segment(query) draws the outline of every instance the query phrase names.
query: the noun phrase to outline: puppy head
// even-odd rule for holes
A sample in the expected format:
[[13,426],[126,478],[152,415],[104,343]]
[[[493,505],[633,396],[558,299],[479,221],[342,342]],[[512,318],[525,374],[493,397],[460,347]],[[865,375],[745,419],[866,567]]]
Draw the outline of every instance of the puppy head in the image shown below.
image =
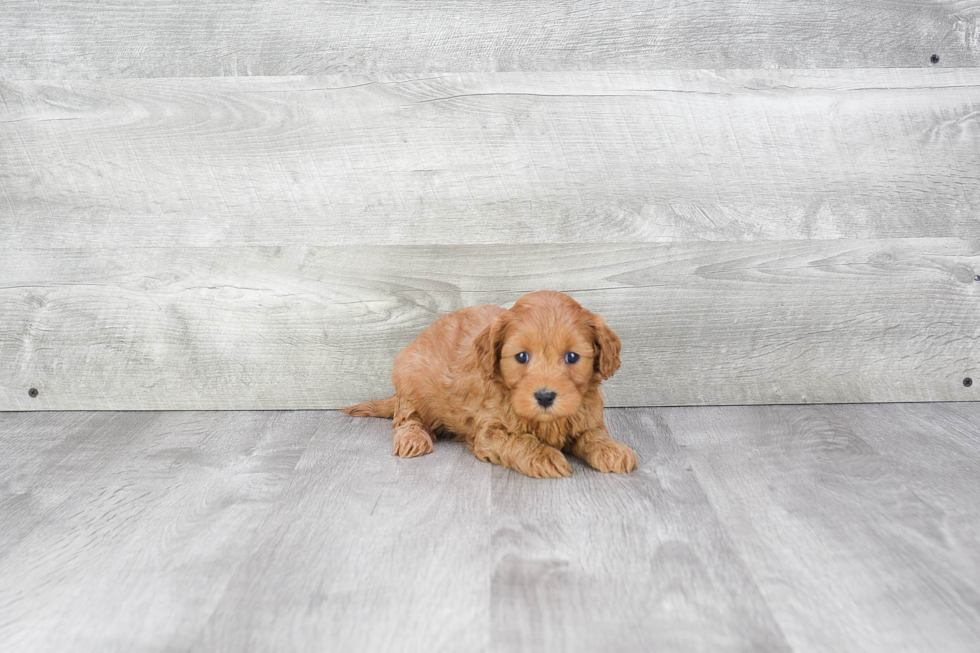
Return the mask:
[[503,313],[474,340],[480,367],[488,381],[500,383],[508,392],[513,410],[519,417],[544,422],[572,415],[578,411],[583,397],[589,388],[612,376],[620,366],[621,341],[600,317],[584,309],[568,295],[552,291],[541,291],[522,296],[510,310]]

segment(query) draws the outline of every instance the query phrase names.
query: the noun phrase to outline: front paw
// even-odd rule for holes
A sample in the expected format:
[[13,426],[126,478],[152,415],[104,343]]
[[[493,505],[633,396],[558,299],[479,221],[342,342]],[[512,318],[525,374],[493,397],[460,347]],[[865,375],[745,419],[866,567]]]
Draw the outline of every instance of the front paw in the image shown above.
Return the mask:
[[405,458],[415,457],[433,452],[432,440],[421,424],[408,423],[400,426],[394,431],[393,442],[393,455]]
[[564,455],[556,449],[548,446],[544,446],[539,450],[519,461],[515,461],[514,469],[534,478],[556,478],[569,477],[573,474],[571,467]]
[[636,454],[627,446],[615,441],[609,441],[595,445],[586,458],[586,462],[594,468],[602,472],[624,474],[628,473],[637,468]]

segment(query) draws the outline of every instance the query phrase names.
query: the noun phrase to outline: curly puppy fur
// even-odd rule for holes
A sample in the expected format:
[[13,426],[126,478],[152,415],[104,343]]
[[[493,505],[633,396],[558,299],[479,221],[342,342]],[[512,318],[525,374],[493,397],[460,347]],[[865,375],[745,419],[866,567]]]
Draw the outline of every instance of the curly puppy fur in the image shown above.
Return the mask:
[[578,457],[602,472],[628,473],[636,467],[635,452],[611,438],[604,424],[601,382],[611,377],[620,366],[621,341],[597,314],[587,311],[568,295],[552,291],[541,291],[522,296],[509,311],[493,305],[466,308],[440,317],[396,357],[392,377],[397,394],[385,400],[365,402],[342,410],[350,415],[393,418],[394,456],[413,457],[431,452],[437,436],[463,440],[478,459],[505,466],[535,478],[568,477],[572,470],[562,451]]

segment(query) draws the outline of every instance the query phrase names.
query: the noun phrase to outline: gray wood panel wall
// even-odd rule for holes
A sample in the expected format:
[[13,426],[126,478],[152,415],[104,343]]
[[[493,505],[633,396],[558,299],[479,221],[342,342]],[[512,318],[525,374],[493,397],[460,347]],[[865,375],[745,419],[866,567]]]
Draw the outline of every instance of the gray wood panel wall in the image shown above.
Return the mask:
[[466,5],[440,2],[302,3],[7,3],[0,24],[0,409],[143,409],[330,408],[389,394],[392,356],[439,314],[475,303],[509,304],[526,291],[562,289],[603,315],[625,340],[623,370],[606,385],[610,405],[980,400],[980,6],[965,2],[645,3],[622,1]]

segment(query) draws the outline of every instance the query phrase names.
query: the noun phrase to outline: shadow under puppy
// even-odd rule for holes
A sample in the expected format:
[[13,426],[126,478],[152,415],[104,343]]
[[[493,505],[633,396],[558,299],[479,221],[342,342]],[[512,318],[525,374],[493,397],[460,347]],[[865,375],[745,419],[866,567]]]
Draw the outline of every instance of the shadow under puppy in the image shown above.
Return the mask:
[[599,386],[620,367],[621,341],[599,316],[584,309],[570,296],[552,291],[539,291],[522,296],[509,311],[492,305],[465,308],[437,319],[396,357],[392,377],[397,394],[385,400],[365,402],[342,410],[349,415],[393,418],[394,455],[412,457],[432,452],[435,436],[461,439],[480,460],[502,465],[536,478],[570,477],[572,470],[562,451],[573,454],[602,472],[628,473],[636,467],[635,452],[610,438],[603,419],[603,399]]

